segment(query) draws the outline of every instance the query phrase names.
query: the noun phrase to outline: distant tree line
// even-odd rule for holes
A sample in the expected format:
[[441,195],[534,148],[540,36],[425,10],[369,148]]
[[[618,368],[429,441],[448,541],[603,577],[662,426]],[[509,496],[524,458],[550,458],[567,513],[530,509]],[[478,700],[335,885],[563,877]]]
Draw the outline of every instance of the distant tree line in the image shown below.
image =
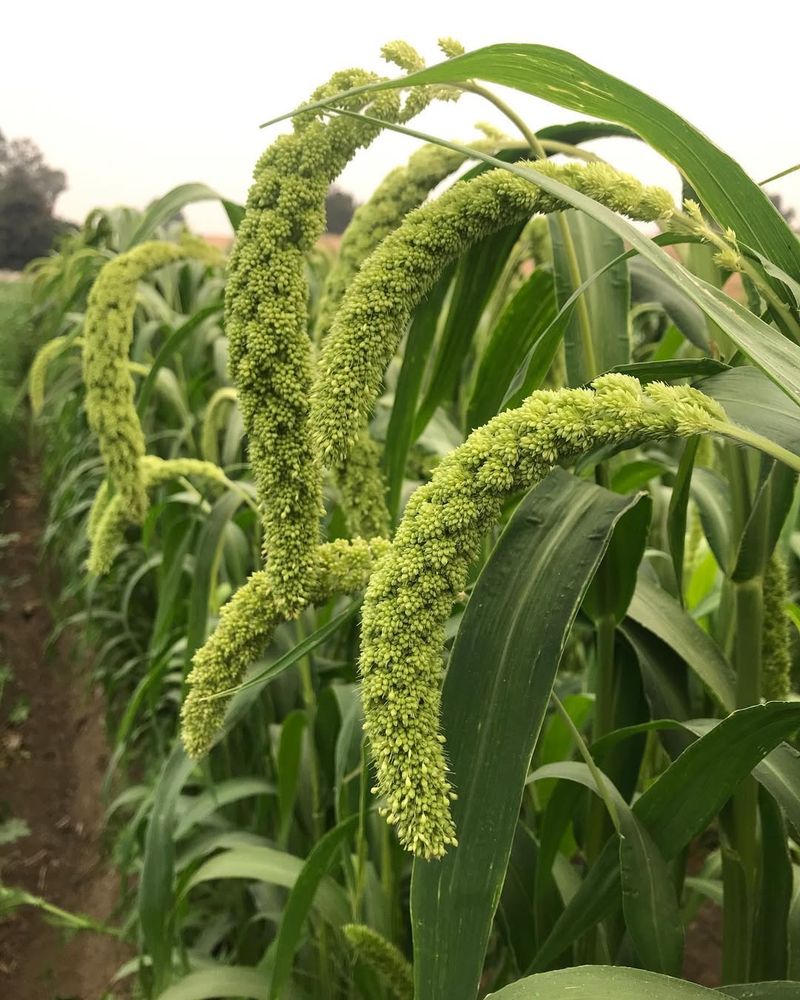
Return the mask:
[[63,171],[53,169],[46,164],[42,152],[34,142],[26,138],[10,140],[0,130],[0,269],[19,270],[36,257],[46,254],[52,247],[55,237],[70,225],[53,216],[56,199],[66,186],[66,176]]

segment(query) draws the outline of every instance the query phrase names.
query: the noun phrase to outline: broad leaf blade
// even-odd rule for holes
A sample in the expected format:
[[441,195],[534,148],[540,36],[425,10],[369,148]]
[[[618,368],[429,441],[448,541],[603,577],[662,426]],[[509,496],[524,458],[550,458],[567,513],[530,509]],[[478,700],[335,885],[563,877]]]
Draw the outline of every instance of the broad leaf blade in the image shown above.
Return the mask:
[[563,646],[584,593],[602,557],[616,522],[639,499],[622,497],[575,478],[560,469],[553,472],[521,502],[482,573],[466,610],[454,647],[443,694],[443,725],[458,793],[453,812],[461,845],[439,862],[415,862],[412,881],[412,921],[414,930],[416,993],[418,1000],[438,1000],[445,996],[472,996],[477,992],[488,936],[504,879],[530,757],[540,729]]
[[[568,211],[559,218],[550,218],[550,231],[553,249],[556,291],[559,306],[563,306],[574,292],[591,276],[603,271],[584,293],[583,299],[590,323],[590,337],[595,366],[591,368],[583,345],[579,309],[574,311],[564,338],[568,385],[574,387],[589,381],[601,373],[630,361],[629,319],[630,287],[627,262],[623,258],[625,250],[621,239],[605,227],[582,213]],[[570,258],[560,224],[563,220],[572,238],[578,272],[576,276],[571,273]]]
[[719,994],[712,990],[694,984],[649,972],[618,967],[586,966],[545,973],[528,977],[489,995],[486,1000],[645,1000],[719,1000]]

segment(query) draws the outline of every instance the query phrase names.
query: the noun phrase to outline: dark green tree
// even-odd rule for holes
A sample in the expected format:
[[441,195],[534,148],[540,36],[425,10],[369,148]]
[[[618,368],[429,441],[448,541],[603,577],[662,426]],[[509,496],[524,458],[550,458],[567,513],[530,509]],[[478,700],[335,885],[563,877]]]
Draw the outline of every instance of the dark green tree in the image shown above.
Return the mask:
[[345,231],[354,213],[356,205],[352,195],[333,186],[327,194],[325,202],[326,218],[326,232],[339,235]]
[[56,199],[66,186],[65,173],[48,167],[39,148],[29,139],[7,140],[0,132],[0,269],[18,270],[34,258],[47,253],[52,246],[55,236],[63,229],[63,225],[53,214]]

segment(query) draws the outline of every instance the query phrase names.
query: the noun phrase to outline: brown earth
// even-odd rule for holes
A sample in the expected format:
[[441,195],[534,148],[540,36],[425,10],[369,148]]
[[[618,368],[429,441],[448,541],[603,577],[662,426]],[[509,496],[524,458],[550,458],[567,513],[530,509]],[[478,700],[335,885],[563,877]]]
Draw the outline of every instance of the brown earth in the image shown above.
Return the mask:
[[[47,603],[55,590],[40,560],[40,541],[44,518],[37,497],[36,469],[28,462],[17,463],[7,501],[0,501],[0,533],[17,537],[0,549],[0,666],[11,671],[0,700],[0,833],[9,818],[25,821],[31,832],[12,843],[0,844],[0,882],[7,887],[24,889],[63,909],[114,924],[120,884],[104,853],[101,784],[108,757],[102,697],[92,688],[86,668],[65,636],[48,649],[53,622]],[[0,997],[18,1000],[99,1000],[109,996],[111,978],[130,955],[130,950],[114,937],[92,932],[71,932],[46,924],[39,910],[24,906],[4,915],[0,904]]]

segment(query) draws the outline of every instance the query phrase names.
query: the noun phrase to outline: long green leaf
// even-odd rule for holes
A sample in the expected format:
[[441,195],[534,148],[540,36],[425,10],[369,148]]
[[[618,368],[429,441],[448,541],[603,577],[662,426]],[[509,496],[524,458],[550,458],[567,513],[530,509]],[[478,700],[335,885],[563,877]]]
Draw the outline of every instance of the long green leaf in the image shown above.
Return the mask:
[[629,316],[630,300],[630,285],[627,262],[622,259],[625,249],[619,237],[584,214],[571,211],[562,216],[572,240],[578,274],[573,277],[570,258],[558,218],[549,219],[552,244],[557,299],[561,307],[590,276],[602,272],[585,292],[583,298],[590,324],[589,335],[595,368],[590,367],[582,337],[579,311],[575,310],[564,338],[568,385],[574,387],[587,382],[602,372],[630,362]]
[[786,271],[795,280],[800,279],[800,246],[790,228],[758,185],[731,158],[683,118],[638,89],[563,50],[536,44],[507,43],[488,46],[387,83],[358,88],[360,92],[428,83],[454,83],[476,78],[517,89],[583,114],[606,119],[628,127],[679,168],[706,207],[722,226],[732,228],[740,239]]
[[222,304],[215,304],[198,310],[182,324],[171,332],[159,350],[139,390],[137,401],[137,411],[140,417],[144,416],[155,386],[159,371],[188,338],[203,322],[207,318],[222,311]]
[[726,709],[731,710],[735,703],[735,683],[732,670],[721,651],[711,638],[670,595],[644,576],[640,574],[634,596],[628,610],[628,616],[671,647],[691,668]]
[[248,777],[240,778],[232,778],[214,783],[210,788],[193,798],[182,815],[176,827],[174,836],[176,840],[193,831],[194,827],[202,823],[222,807],[251,796],[276,795],[275,785],[260,778]]
[[415,861],[412,880],[412,911],[416,1000],[474,996],[477,991],[488,937],[504,879],[528,765],[544,715],[563,646],[584,593],[602,557],[617,520],[639,500],[613,494],[559,470],[555,470],[522,501],[498,543],[473,592],[457,636],[443,693],[443,723],[458,791],[454,814],[460,844],[438,863]]
[[694,984],[649,972],[619,967],[587,966],[539,974],[526,978],[489,995],[486,1000],[708,1000],[719,999],[719,994],[712,990]]
[[749,366],[743,366],[713,375],[696,383],[697,387],[721,404],[732,421],[767,437],[796,454],[800,454],[800,407],[793,402],[759,371]]
[[[396,124],[384,124],[388,128],[427,142],[437,143],[483,160],[522,177],[604,225],[619,236],[653,264],[703,310],[707,317],[720,326],[735,344],[784,392],[800,405],[800,348],[713,285],[692,274],[622,217],[595,201],[534,169],[503,161],[474,149]],[[337,113],[367,121],[373,121],[370,117],[339,109]]]
[[[186,896],[194,887],[205,882],[228,879],[254,880],[291,889],[296,883],[304,867],[303,859],[271,847],[256,846],[235,847],[216,855],[201,865],[188,880],[181,895]],[[349,909],[344,891],[328,876],[319,883],[314,905],[328,922],[338,926],[349,918]]]
[[153,991],[157,996],[169,983],[172,972],[172,945],[174,850],[173,832],[176,801],[194,766],[178,740],[165,763],[157,784],[152,810],[147,828],[143,864],[138,893],[138,913],[144,944],[144,950],[151,960]]
[[227,528],[242,502],[242,496],[230,489],[216,501],[199,534],[188,611],[186,645],[186,662],[188,666],[194,653],[205,639],[208,625],[210,598],[216,587],[216,580]]
[[233,966],[222,968],[205,969],[188,975],[159,995],[157,1000],[221,1000],[221,998],[247,998],[247,1000],[269,1000],[269,985],[267,977],[257,969]]
[[[742,779],[747,776],[766,755],[800,726],[800,704],[773,702],[736,711],[689,746],[678,758],[635,802],[634,811],[667,859],[676,856],[716,815]],[[619,871],[615,846],[610,840],[537,955],[535,968],[546,968],[577,938],[614,909],[619,897]]]
[[152,238],[159,226],[167,222],[187,205],[201,201],[218,200],[227,207],[220,195],[206,184],[194,182],[179,185],[151,203],[144,212],[138,225],[126,245],[120,249],[128,249],[145,240]]
[[[608,778],[603,775],[606,786],[604,796],[614,808],[614,818],[619,827],[620,839],[619,844],[623,910],[627,927],[642,962],[648,970],[676,976],[680,972],[683,946],[683,930],[672,876],[660,851],[645,828]],[[531,774],[528,781],[533,782],[552,777],[579,783],[601,796],[600,790],[587,765],[573,760],[542,766]]]
[[338,852],[355,830],[359,821],[359,816],[352,816],[327,832],[314,846],[296,880],[284,908],[275,948],[272,981],[268,1000],[279,1000],[291,974],[293,959],[300,942],[301,934],[321,881],[331,866]]

